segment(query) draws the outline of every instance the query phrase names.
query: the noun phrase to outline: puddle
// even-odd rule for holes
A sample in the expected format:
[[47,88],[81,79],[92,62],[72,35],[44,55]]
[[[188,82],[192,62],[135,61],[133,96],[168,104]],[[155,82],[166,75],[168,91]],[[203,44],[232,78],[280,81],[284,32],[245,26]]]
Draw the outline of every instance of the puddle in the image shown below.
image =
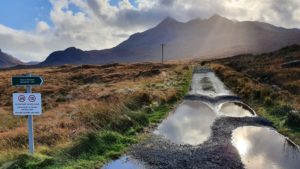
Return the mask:
[[244,104],[236,102],[227,102],[223,104],[222,104],[218,112],[222,115],[234,117],[242,117],[251,116],[255,116],[255,113],[251,108]]
[[182,104],[180,104],[173,114],[172,114],[158,126],[158,129],[153,133],[162,135],[166,138],[175,143],[180,144],[184,144],[197,145],[203,143],[210,135],[211,130],[210,127],[214,121],[216,117],[216,113],[206,104],[202,102],[185,100]]
[[[154,134],[160,135],[174,143],[179,144],[197,145],[201,144],[208,139],[211,133],[211,126],[218,115],[222,115],[235,117],[256,116],[255,112],[249,107],[242,103],[232,101],[233,96],[227,96],[226,101],[231,101],[221,104],[219,107],[215,105],[219,102],[214,103],[214,99],[232,94],[216,76],[213,72],[208,72],[204,73],[194,73],[192,81],[191,90],[189,94],[200,98],[193,100],[184,100],[177,108],[174,113],[170,114],[168,118],[163,121],[154,132]],[[232,143],[237,149],[241,157],[243,163],[246,169],[298,169],[300,165],[300,149],[274,130],[264,127],[250,127],[240,127],[234,130],[232,134]],[[146,169],[145,165],[139,161],[129,157],[130,156],[124,156],[116,160],[112,161],[101,169]],[[205,101],[199,101],[199,99],[207,100]],[[199,70],[200,72],[205,70]]]
[[266,169],[264,168],[273,169],[299,169],[300,163],[300,153],[298,147],[293,144],[288,140],[284,137],[275,131],[269,128],[259,127],[241,127],[233,130],[232,141],[233,145],[238,149],[239,153],[244,164],[246,169]]
[[115,160],[109,163],[102,168],[103,169],[145,169],[146,167],[141,163],[137,160],[131,158],[127,156],[124,156],[122,157],[117,160]]
[[191,92],[190,90],[189,94],[198,94],[210,96],[212,97],[217,96],[224,95],[228,95],[232,94],[224,85],[220,79],[212,72],[207,72],[209,73],[197,73],[193,74],[193,76],[191,86]]

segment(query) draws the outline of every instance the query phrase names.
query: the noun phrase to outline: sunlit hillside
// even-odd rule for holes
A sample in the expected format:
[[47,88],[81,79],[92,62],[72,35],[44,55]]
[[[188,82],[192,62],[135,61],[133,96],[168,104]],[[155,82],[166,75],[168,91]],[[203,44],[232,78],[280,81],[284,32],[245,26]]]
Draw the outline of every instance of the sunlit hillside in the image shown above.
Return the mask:
[[279,131],[287,135],[299,144],[300,142],[300,95],[300,46],[296,45],[293,45],[274,52],[257,55],[251,55],[249,54],[241,55],[225,59],[221,59],[210,62],[210,66],[214,69],[224,82],[231,89],[254,107],[261,116],[271,120]]
[[[36,69],[6,70],[1,70],[0,75],[3,79],[0,83],[1,93],[0,114],[1,112],[0,127],[0,165],[6,162],[10,159],[27,152],[27,121],[25,117],[12,116],[12,104],[11,93],[20,92],[24,92],[24,88],[20,87],[13,87],[11,84],[11,77],[29,72],[33,74],[42,76],[45,80],[45,85],[33,88],[33,92],[41,92],[43,99],[43,115],[34,117],[35,135],[36,146],[38,155],[37,162],[33,166],[37,167],[41,165],[45,162],[49,167],[62,166],[88,165],[95,166],[96,164],[100,165],[112,156],[117,156],[138,139],[135,135],[140,132],[146,129],[145,127],[153,125],[159,121],[182,96],[187,91],[191,73],[191,67],[187,65],[169,64],[164,65],[160,64],[145,63],[129,65],[114,64],[101,66],[90,66],[86,65],[80,66],[66,66]],[[88,139],[93,133],[105,137],[114,137],[112,139],[121,139],[120,142],[108,141],[107,147],[100,147],[101,152],[94,152],[93,140]],[[83,154],[95,154],[95,160],[80,156]],[[77,159],[87,160],[83,165],[73,160]],[[14,166],[25,165],[20,162]]]

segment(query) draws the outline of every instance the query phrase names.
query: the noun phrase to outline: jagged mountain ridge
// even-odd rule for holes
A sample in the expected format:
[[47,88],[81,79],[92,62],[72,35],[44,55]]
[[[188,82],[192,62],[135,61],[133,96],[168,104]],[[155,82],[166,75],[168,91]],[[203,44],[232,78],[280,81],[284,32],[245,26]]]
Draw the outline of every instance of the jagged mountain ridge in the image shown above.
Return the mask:
[[293,44],[300,44],[300,29],[288,29],[261,22],[249,21],[240,22],[231,20],[218,15],[215,15],[208,19],[195,19],[185,23],[181,22],[169,17],[164,20],[155,27],[140,33],[133,34],[126,40],[115,47],[110,49],[85,51],[73,47],[65,50],[51,53],[45,61],[40,64],[43,66],[48,66],[68,64],[104,64],[116,62],[129,63],[133,62],[154,61],[159,61],[161,57],[161,52],[160,43],[166,44],[165,51],[165,55],[167,60],[195,58],[209,58],[230,56],[245,53],[261,53],[273,51]]

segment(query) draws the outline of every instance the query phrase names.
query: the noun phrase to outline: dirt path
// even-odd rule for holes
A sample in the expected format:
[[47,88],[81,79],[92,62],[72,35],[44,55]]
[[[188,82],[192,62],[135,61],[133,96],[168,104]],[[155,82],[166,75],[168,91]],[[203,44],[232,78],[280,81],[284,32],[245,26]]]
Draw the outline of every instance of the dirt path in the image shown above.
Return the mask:
[[181,145],[174,144],[167,140],[157,136],[154,136],[150,139],[140,144],[135,146],[132,150],[131,154],[133,157],[151,165],[149,168],[180,169],[194,169],[198,168],[209,169],[214,168],[218,169],[231,168],[244,168],[238,152],[236,148],[231,144],[231,136],[232,130],[238,127],[243,126],[247,126],[251,125],[258,126],[270,126],[271,124],[267,121],[259,117],[247,117],[243,118],[231,117],[222,117],[215,121],[212,127],[212,134],[210,138],[202,144],[197,146]]
[[[137,145],[133,146],[128,156],[135,159],[133,163],[130,159],[121,164],[114,165],[114,161],[105,168],[109,169],[120,168],[127,169],[141,168],[160,169],[219,169],[230,168],[234,169],[247,168],[251,169],[258,168],[296,168],[300,165],[299,161],[300,157],[299,148],[274,130],[271,123],[265,119],[257,116],[255,112],[248,106],[242,102],[240,98],[229,91],[210,70],[204,69],[199,69],[194,71],[194,75],[190,93],[184,99],[183,103],[160,124],[152,136],[147,140]],[[248,126],[256,126],[259,133],[237,133],[237,138],[233,137],[233,132],[240,128],[253,129]],[[270,143],[260,141],[260,137],[269,139]],[[282,147],[290,147],[292,148],[281,153]],[[295,155],[286,159],[286,155],[291,154]],[[274,147],[265,146],[269,144]],[[132,166],[125,166],[130,163]],[[262,129],[267,129],[267,131],[261,130]],[[275,153],[279,155],[272,155]]]

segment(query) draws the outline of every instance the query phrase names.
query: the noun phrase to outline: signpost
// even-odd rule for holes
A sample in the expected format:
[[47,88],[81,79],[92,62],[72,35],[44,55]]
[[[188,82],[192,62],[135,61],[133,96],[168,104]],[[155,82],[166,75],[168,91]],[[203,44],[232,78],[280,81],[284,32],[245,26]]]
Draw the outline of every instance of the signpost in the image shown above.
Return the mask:
[[43,80],[41,77],[37,76],[14,76],[16,77],[12,77],[12,85],[15,86],[31,86],[42,85],[44,81]]
[[42,111],[41,100],[41,94],[39,93],[14,93],[13,96],[13,114],[17,116],[36,115],[41,115]]
[[42,85],[44,81],[41,77],[37,76],[33,76],[29,74],[25,76],[20,76],[12,77],[12,85],[15,86],[26,86],[26,93],[14,93],[13,96],[13,114],[17,116],[28,116],[28,131],[29,147],[30,153],[34,154],[34,142],[33,121],[33,115],[41,115],[42,111],[41,94],[39,93],[32,93],[32,86],[41,85]]

